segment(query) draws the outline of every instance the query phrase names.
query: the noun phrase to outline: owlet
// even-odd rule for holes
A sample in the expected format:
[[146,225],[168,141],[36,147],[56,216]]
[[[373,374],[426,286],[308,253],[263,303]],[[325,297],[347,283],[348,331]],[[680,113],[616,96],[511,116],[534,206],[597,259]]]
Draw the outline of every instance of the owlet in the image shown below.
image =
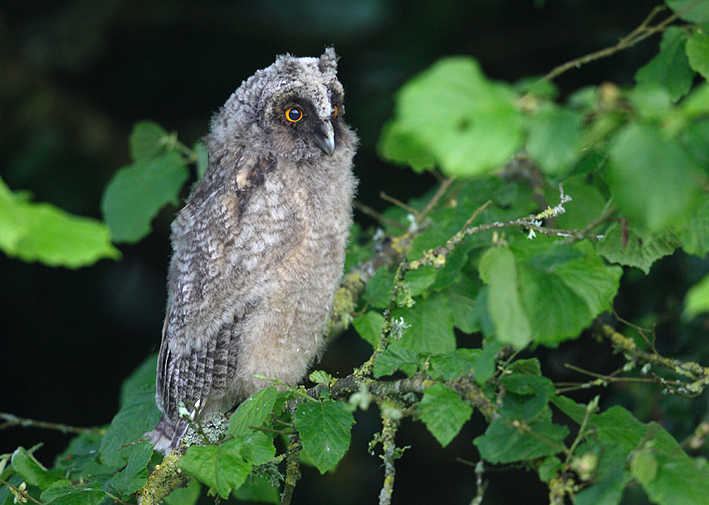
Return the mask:
[[208,168],[172,225],[172,255],[168,276],[168,299],[157,368],[157,404],[164,417],[149,435],[157,450],[167,453],[177,446],[188,424],[177,414],[180,401],[206,419],[217,412],[226,412],[268,383],[254,377],[260,375],[294,385],[304,377],[308,367],[324,349],[324,333],[334,294],[342,275],[346,243],[352,219],[351,205],[356,182],[351,169],[358,138],[344,122],[343,88],[336,76],[337,56],[331,47],[319,58],[278,57],[275,63],[246,79],[214,117],[206,141],[209,154]]

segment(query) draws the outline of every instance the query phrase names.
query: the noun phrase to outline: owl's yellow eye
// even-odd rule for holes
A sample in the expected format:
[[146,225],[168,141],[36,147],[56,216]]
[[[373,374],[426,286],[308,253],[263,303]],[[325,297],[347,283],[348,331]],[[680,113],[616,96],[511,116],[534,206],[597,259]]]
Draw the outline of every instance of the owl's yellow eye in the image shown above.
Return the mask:
[[334,106],[333,118],[336,118],[338,115],[338,107],[336,106]]
[[285,116],[286,120],[290,122],[295,123],[301,120],[305,116],[301,108],[295,106],[288,108],[285,112]]

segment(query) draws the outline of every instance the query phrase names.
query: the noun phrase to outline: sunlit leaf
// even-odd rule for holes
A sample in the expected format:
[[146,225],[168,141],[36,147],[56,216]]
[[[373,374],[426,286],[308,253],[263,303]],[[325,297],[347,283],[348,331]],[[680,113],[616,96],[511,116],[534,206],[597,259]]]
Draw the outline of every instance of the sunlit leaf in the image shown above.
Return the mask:
[[171,151],[155,158],[136,162],[118,171],[105,189],[101,206],[105,221],[111,230],[111,237],[116,242],[137,242],[150,232],[152,219],[156,216],[159,210],[167,204],[177,204],[179,194],[189,175],[183,160],[177,152]]
[[393,161],[404,162],[420,168],[433,167],[433,159],[446,173],[467,176],[480,174],[502,164],[519,149],[522,139],[521,116],[515,105],[515,94],[509,86],[489,80],[484,76],[477,62],[471,58],[457,57],[441,60],[406,84],[399,92],[396,102],[395,118],[384,132],[380,145],[382,154]]

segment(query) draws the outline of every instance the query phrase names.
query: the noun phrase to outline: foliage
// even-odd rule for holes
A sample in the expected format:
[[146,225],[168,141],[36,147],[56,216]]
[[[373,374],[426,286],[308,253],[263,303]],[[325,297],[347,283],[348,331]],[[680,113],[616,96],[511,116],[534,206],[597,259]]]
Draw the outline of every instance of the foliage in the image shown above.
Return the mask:
[[[625,90],[611,84],[581,89],[559,104],[550,77],[511,85],[487,79],[474,58],[445,58],[406,83],[397,96],[395,113],[379,140],[382,157],[418,170],[439,170],[446,178],[425,197],[385,211],[381,224],[396,254],[373,274],[365,267],[358,270],[360,300],[347,311],[355,329],[374,349],[371,358],[346,378],[334,379],[323,372],[312,375],[318,384],[308,392],[278,384],[260,391],[237,408],[221,441],[174,453],[157,468],[148,443],[136,441],[158,421],[154,400],[154,355],[127,381],[119,413],[105,431],[81,433],[48,470],[24,447],[0,458],[1,504],[33,498],[47,504],[87,504],[132,500],[136,492],[146,505],[155,486],[171,487],[178,468],[225,498],[233,495],[277,504],[274,488],[284,482],[281,503],[288,503],[299,476],[299,462],[333,472],[349,448],[355,410],[378,405],[383,425],[369,449],[381,442],[385,481],[379,503],[389,503],[395,479],[395,461],[404,451],[396,446],[396,431],[403,416],[421,421],[442,447],[448,446],[476,411],[486,420],[486,429],[474,438],[481,469],[522,467],[537,473],[553,504],[620,504],[630,488],[639,488],[654,504],[703,504],[709,491],[709,466],[694,453],[703,446],[709,429],[700,422],[686,443],[679,443],[666,426],[640,419],[623,406],[607,407],[600,395],[583,405],[570,397],[570,392],[625,380],[657,384],[667,393],[696,398],[709,384],[709,368],[658,354],[647,332],[609,317],[624,272],[647,274],[655,261],[678,250],[703,258],[709,251],[709,200],[706,195],[709,162],[708,1],[667,0],[674,14],[652,27],[653,13],[636,32],[610,50],[571,63],[580,64],[624,48],[648,33],[663,32],[658,54],[636,73],[636,86]],[[102,208],[114,241],[137,242],[150,231],[150,221],[165,204],[176,202],[188,176],[187,165],[194,162],[201,174],[206,163],[203,145],[189,150],[156,124],[138,123],[129,141],[134,163],[118,172],[106,189]],[[589,382],[567,387],[547,378],[534,351],[594,335],[625,358],[626,364],[613,375],[595,375]],[[369,266],[386,247],[378,235],[357,229],[352,254]],[[687,322],[709,310],[707,278],[688,293],[684,315]],[[0,217],[30,205],[0,186]],[[18,227],[0,235],[6,252],[30,259],[21,250]],[[465,334],[478,334],[482,345],[466,349]],[[195,503],[198,493],[190,491],[183,503]]]
[[0,248],[7,256],[16,257],[26,262],[38,261],[51,266],[60,266],[75,268],[92,264],[102,258],[119,259],[120,252],[112,246],[107,226],[96,220],[72,215],[48,203],[32,203],[27,194],[12,192],[0,178]]

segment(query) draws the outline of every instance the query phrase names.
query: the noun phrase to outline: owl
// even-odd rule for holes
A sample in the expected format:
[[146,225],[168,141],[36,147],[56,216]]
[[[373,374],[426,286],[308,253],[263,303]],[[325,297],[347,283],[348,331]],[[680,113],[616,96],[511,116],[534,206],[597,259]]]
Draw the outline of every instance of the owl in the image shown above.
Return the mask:
[[325,329],[334,294],[342,275],[346,243],[352,219],[352,199],[357,182],[351,169],[358,138],[344,122],[343,87],[336,77],[337,56],[331,47],[318,58],[297,58],[290,55],[279,56],[273,64],[244,81],[214,117],[206,141],[209,154],[208,168],[172,224],[172,254],[168,275],[168,298],[157,367],[157,404],[164,417],[148,436],[158,450],[167,453],[177,446],[188,425],[179,415],[179,403],[204,420],[215,414],[227,412],[250,395],[269,384],[255,376],[275,378],[286,384],[295,385],[323,350]]

